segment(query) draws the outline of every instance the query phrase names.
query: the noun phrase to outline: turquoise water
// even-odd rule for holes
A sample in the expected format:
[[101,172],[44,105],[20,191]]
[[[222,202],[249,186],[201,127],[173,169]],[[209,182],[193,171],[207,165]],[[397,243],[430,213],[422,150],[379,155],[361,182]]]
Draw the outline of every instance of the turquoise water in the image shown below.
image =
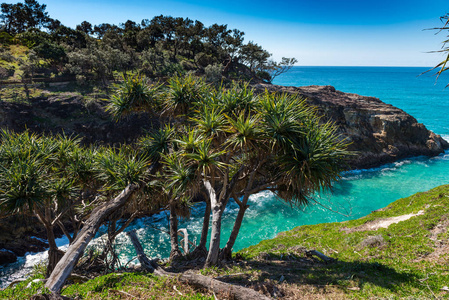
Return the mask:
[[[449,184],[449,152],[433,158],[421,157],[407,159],[374,169],[354,171],[343,174],[343,180],[336,184],[332,193],[318,195],[317,199],[322,205],[315,204],[305,208],[292,207],[278,200],[269,193],[265,192],[251,197],[248,209],[234,250],[238,250],[276,236],[279,232],[291,229],[300,225],[339,221],[358,218],[368,214],[372,211],[384,207],[397,199],[444,184]],[[295,67],[288,73],[284,74],[275,80],[275,84],[299,86],[306,85],[332,85],[342,91],[377,97],[410,113],[436,133],[449,137],[449,93],[449,89],[443,89],[449,81],[449,75],[443,75],[435,85],[435,78],[428,75],[417,77],[427,68],[341,67]],[[160,214],[137,220],[128,228],[136,230],[148,256],[166,258],[169,253],[169,238],[167,232],[167,213]],[[34,264],[45,257],[44,252],[20,258],[17,263],[0,269],[0,283],[4,284],[28,273]],[[203,203],[192,207],[192,217],[188,220],[181,220],[180,226],[188,229],[190,235],[199,240],[204,208]],[[237,205],[231,201],[224,214],[222,246],[226,243],[237,211]],[[117,239],[117,248],[120,252],[121,262],[126,263],[134,258],[135,254],[126,235],[120,235]],[[94,243],[101,244],[104,232],[102,229]],[[67,244],[66,239],[59,239],[59,245]]]

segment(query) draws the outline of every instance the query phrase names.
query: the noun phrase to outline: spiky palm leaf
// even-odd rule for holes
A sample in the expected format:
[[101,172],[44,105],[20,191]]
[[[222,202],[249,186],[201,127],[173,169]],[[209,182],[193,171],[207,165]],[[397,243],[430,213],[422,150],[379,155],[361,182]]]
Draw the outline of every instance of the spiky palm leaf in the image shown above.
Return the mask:
[[183,130],[184,134],[181,135],[181,136],[174,140],[174,141],[177,145],[179,149],[182,153],[191,153],[195,151],[200,143],[204,138],[199,131],[194,129],[186,128],[187,129]]
[[188,164],[186,160],[181,153],[171,153],[173,154],[163,156],[162,162],[166,166],[165,171],[165,179],[167,183],[167,188],[171,190],[173,195],[179,196],[184,195],[188,196],[188,198],[192,198],[198,193],[199,187],[199,178],[196,173],[195,165]]
[[43,201],[50,196],[47,184],[48,184],[46,176],[47,172],[46,167],[39,159],[31,156],[25,158],[20,157],[13,159],[7,167],[2,166],[0,169],[0,208],[5,211],[16,213],[22,211],[27,211],[31,212],[37,206],[43,205]]
[[202,103],[204,97],[207,92],[208,88],[202,81],[201,79],[195,78],[191,75],[185,77],[175,76],[168,79],[168,89],[166,92],[164,102],[164,113],[174,116],[182,116],[186,115],[195,108],[198,104]]
[[175,128],[169,125],[164,126],[164,127],[154,131],[150,132],[145,136],[138,140],[138,145],[142,154],[150,159],[155,162],[159,160],[162,154],[169,154],[171,149],[175,134]]
[[217,98],[219,106],[222,108],[223,112],[229,115],[238,115],[244,111],[248,113],[254,110],[254,109],[257,104],[257,99],[255,95],[254,96],[254,91],[250,88],[248,83],[233,82],[231,87],[227,89],[221,88],[218,94]]
[[227,117],[228,121],[230,125],[227,130],[231,135],[228,139],[226,143],[230,144],[233,149],[245,149],[246,152],[251,149],[257,151],[257,142],[261,140],[262,132],[260,125],[260,119],[258,115],[252,116],[248,115],[243,112],[241,112],[239,116],[235,118]]
[[108,111],[117,119],[135,112],[154,112],[159,107],[160,103],[159,101],[160,85],[151,85],[148,79],[140,75],[127,76],[123,76],[123,82],[114,85],[114,93],[108,101],[107,111]]
[[346,151],[347,143],[336,134],[336,128],[332,123],[320,124],[317,118],[314,122],[309,122],[309,128],[304,135],[290,139],[290,144],[278,157],[278,162],[282,176],[279,192],[280,196],[287,201],[299,204],[307,204],[314,193],[331,188],[334,182],[340,178],[340,173],[345,167],[344,162],[350,153]]
[[227,124],[226,119],[222,111],[219,107],[215,106],[204,106],[196,118],[192,118],[191,120],[196,126],[197,131],[206,138],[219,140],[221,143],[220,138],[224,135]]
[[227,152],[223,150],[219,151],[213,148],[211,140],[202,140],[201,142],[193,153],[186,153],[185,156],[190,162],[190,163],[195,164],[196,170],[200,172],[206,176],[210,174],[215,170],[219,170],[227,165],[221,161],[219,158]]
[[112,148],[104,148],[97,156],[96,166],[97,165],[97,177],[104,185],[104,189],[110,191],[117,191],[122,190],[131,183],[139,183],[145,179],[145,173],[149,164],[149,160],[144,156],[140,156],[135,153],[126,153],[129,151],[121,149],[117,150]]

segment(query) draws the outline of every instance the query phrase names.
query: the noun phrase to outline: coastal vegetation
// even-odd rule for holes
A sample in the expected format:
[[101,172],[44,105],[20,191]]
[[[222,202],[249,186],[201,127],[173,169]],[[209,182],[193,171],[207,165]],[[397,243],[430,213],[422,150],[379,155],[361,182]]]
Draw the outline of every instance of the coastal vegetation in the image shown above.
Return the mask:
[[[224,78],[247,80],[251,79],[270,82],[277,76],[286,71],[297,61],[293,58],[284,58],[279,62],[273,61],[269,52],[253,41],[244,42],[244,32],[237,29],[230,29],[225,25],[213,24],[208,27],[198,20],[160,15],[137,22],[128,20],[118,25],[105,23],[96,25],[84,21],[73,29],[62,24],[59,20],[51,18],[46,11],[46,4],[40,4],[35,0],[27,0],[22,3],[11,4],[1,3],[0,28],[0,80],[25,83],[75,80],[81,85],[90,85],[94,82],[108,86],[108,81],[115,79],[119,73],[139,72],[153,78],[167,77],[177,74],[191,72],[203,76],[209,81],[218,83]],[[21,49],[21,54],[17,56],[17,48]]]
[[[281,233],[275,238],[241,250],[235,256],[236,260],[219,268],[212,268],[194,271],[231,283],[243,284],[273,297],[289,299],[301,298],[308,299],[324,298],[341,299],[391,298],[404,298],[411,297],[425,299],[446,297],[448,292],[447,251],[448,235],[447,230],[449,199],[449,186],[442,186],[426,192],[419,193],[396,201],[386,207],[357,220],[338,223],[330,223],[297,227],[293,230]],[[123,274],[115,273],[98,277],[85,283],[70,285],[63,291],[63,295],[73,297],[77,296],[83,299],[96,299],[128,297],[154,298],[163,297],[178,299],[215,299],[211,291],[199,290],[195,291],[173,279],[157,277],[137,272]],[[43,283],[35,280],[44,276],[43,271],[37,272],[26,281],[0,292],[0,298],[11,299],[27,299],[38,291],[44,290]],[[308,249],[316,249],[335,260],[327,263],[315,257],[307,255]],[[30,288],[23,288],[30,284]]]

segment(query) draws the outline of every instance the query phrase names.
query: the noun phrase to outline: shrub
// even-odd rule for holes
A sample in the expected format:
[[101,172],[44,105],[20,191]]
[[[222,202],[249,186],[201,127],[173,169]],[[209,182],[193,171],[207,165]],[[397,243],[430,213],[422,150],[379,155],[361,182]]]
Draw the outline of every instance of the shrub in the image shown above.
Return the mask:
[[218,83],[220,82],[222,78],[223,66],[220,64],[211,64],[213,65],[208,65],[205,69],[205,78],[206,82],[214,83]]

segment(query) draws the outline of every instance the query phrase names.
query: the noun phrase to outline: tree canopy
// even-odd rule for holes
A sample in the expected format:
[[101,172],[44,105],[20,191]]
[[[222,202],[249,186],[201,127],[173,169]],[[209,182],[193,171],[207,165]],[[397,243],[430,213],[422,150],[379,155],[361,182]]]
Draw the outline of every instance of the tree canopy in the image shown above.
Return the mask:
[[65,27],[59,20],[51,18],[46,11],[46,4],[40,4],[35,0],[27,0],[23,3],[11,4],[1,3],[0,32],[8,41],[22,44],[33,50],[40,57],[39,69],[46,68],[56,76],[77,76],[81,78],[92,78],[103,82],[114,77],[114,72],[139,71],[150,77],[163,77],[193,71],[219,83],[222,77],[249,80],[261,80],[269,82],[297,62],[294,58],[283,59],[278,63],[271,60],[271,54],[253,41],[245,43],[245,33],[237,29],[230,29],[227,25],[213,24],[207,27],[200,21],[187,18],[160,15],[137,22],[129,20],[117,25],[104,23],[94,25],[87,21],[83,21],[74,28]]

